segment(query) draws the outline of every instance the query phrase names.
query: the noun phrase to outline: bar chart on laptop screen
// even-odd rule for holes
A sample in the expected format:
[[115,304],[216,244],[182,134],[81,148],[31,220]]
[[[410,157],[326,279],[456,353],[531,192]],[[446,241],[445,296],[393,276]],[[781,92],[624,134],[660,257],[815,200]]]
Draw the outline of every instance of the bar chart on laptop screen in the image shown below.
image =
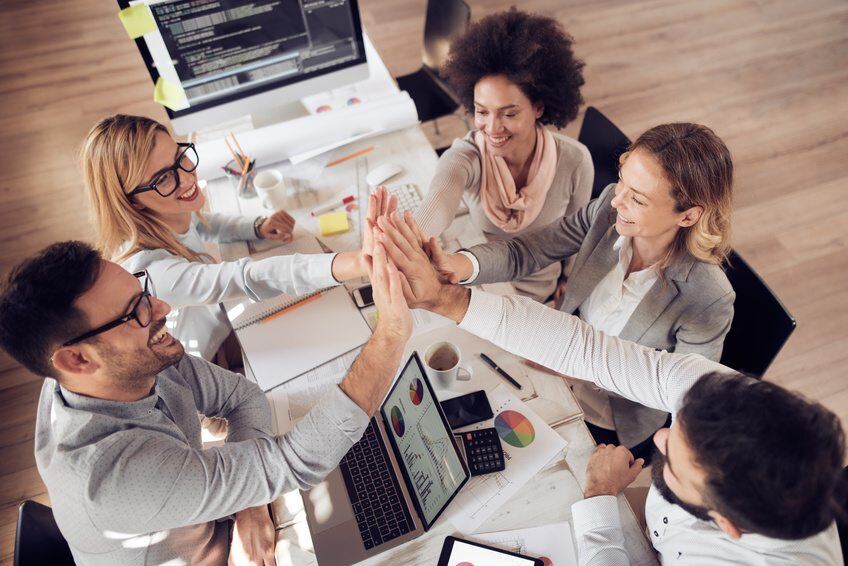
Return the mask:
[[[427,521],[431,521],[451,496],[464,477],[461,463],[452,444],[452,440],[441,419],[434,399],[427,388],[423,387],[417,364],[410,364],[384,405],[393,425],[391,429],[413,487],[414,494]],[[400,427],[395,423],[404,423]]]

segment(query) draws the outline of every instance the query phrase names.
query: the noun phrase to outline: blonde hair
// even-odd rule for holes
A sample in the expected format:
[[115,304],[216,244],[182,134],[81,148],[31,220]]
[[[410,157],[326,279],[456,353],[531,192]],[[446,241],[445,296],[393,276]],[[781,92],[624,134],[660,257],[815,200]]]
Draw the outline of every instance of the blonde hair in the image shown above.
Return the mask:
[[81,158],[91,215],[96,229],[97,246],[105,257],[119,261],[143,249],[162,249],[191,261],[207,261],[208,255],[196,253],[181,242],[170,227],[162,220],[145,209],[137,209],[127,194],[146,181],[144,174],[158,132],[169,133],[163,125],[150,118],[124,115],[116,115],[105,119],[94,126],[85,138],[81,152]]
[[687,253],[698,261],[721,265],[726,259],[731,248],[730,244],[733,174],[733,165],[729,150],[721,139],[708,127],[691,123],[673,123],[656,126],[643,133],[620,158],[622,165],[630,153],[637,149],[642,149],[656,158],[664,172],[665,178],[671,186],[670,190],[676,212],[683,212],[695,206],[702,207],[701,217],[691,227],[680,227],[664,258],[657,264],[661,271]]

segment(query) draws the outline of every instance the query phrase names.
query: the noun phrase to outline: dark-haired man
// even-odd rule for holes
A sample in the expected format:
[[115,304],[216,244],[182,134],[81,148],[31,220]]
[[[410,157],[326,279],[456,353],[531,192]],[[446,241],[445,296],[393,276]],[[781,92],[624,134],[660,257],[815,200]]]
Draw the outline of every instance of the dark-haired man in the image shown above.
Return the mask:
[[[354,442],[359,439],[396,373],[411,327],[411,316],[402,295],[398,273],[383,260],[370,274],[381,321],[340,386],[332,388],[319,404],[285,436],[272,437],[270,409],[261,390],[240,376],[184,353],[182,345],[165,330],[165,317],[171,307],[149,295],[145,273],[130,274],[81,242],[67,242],[52,245],[14,269],[0,296],[0,345],[33,373],[46,376],[39,405],[35,438],[37,466],[49,492],[57,522],[79,564],[224,564],[228,561],[233,514],[252,563],[273,564],[273,527],[270,531],[271,544],[257,543],[256,525],[262,525],[263,506],[286,491],[313,486],[335,467]],[[225,446],[202,449],[198,413],[228,418],[228,437]],[[377,245],[374,257],[385,256],[383,248]]]
[[[577,318],[520,296],[501,297],[442,282],[421,246],[422,240],[411,218],[395,217],[378,221],[389,258],[403,274],[404,291],[410,306],[425,308],[452,319],[463,328],[508,350],[564,374],[590,379],[603,388],[647,406],[667,411],[674,415],[672,427],[658,431],[653,439],[663,457],[657,458],[645,512],[650,539],[664,564],[843,564],[835,520],[837,505],[835,494],[845,455],[845,438],[838,418],[819,404],[811,403],[773,384],[750,379],[695,354],[674,354],[648,348],[601,333]],[[581,563],[606,566],[628,563],[615,496],[634,480],[642,465],[625,447],[600,446],[589,462],[584,500],[571,507]]]

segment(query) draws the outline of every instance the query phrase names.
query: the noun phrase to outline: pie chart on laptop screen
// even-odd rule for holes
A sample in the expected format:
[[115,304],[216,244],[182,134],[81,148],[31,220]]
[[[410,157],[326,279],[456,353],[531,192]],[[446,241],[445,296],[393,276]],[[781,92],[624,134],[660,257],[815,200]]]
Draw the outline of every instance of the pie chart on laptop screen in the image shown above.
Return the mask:
[[411,381],[409,391],[410,399],[415,406],[419,405],[423,399],[424,393],[422,380],[416,378]]
[[529,446],[535,440],[535,431],[531,422],[522,414],[513,410],[505,410],[497,415],[494,422],[496,430],[503,441],[512,446],[519,448],[523,448]]

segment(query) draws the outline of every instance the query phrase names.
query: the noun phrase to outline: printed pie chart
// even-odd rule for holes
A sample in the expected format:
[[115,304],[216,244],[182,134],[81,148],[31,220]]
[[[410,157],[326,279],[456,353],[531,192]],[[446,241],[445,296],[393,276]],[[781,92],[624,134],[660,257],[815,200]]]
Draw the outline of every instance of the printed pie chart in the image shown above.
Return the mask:
[[535,431],[531,422],[522,414],[513,410],[505,410],[497,415],[494,422],[496,430],[503,441],[512,446],[519,448],[523,448],[529,446],[535,440]]
[[398,437],[403,437],[405,430],[405,426],[402,414],[400,410],[397,406],[393,406],[390,413],[391,417],[391,421],[394,431]]
[[467,561],[465,562],[461,562],[456,565],[457,566],[474,566],[471,562],[467,562]]
[[420,379],[416,378],[411,382],[409,392],[410,398],[413,404],[417,406],[422,402],[424,394],[423,388],[423,384]]

